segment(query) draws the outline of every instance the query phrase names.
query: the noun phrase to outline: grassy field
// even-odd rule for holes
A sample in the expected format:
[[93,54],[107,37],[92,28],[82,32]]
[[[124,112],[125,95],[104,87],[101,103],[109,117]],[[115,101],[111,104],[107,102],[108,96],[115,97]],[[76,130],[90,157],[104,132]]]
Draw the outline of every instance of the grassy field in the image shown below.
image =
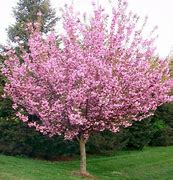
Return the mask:
[[[109,157],[92,157],[88,158],[88,169],[91,174],[97,177],[98,180],[173,180],[173,147],[159,147],[155,148],[147,148],[143,151],[137,151],[121,152],[117,153],[113,156]],[[79,166],[79,160],[64,162],[52,162],[36,160],[24,158],[16,157],[12,157],[0,155],[0,180],[78,180],[83,178],[77,177],[72,172],[78,170]]]

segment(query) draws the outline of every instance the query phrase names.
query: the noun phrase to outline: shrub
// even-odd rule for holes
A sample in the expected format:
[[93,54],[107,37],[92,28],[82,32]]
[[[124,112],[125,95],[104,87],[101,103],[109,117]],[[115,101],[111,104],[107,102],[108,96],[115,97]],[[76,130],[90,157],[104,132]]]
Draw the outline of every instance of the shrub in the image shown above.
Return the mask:
[[2,120],[1,118],[0,123],[0,153],[3,153],[9,155],[23,155],[33,157],[39,157],[43,158],[48,159],[55,156],[64,155],[71,155],[77,153],[76,148],[77,150],[77,146],[76,143],[71,142],[67,141],[64,141],[62,137],[56,137],[50,138],[41,134],[41,133],[35,131],[35,129],[29,128],[24,124],[21,122],[17,120]]

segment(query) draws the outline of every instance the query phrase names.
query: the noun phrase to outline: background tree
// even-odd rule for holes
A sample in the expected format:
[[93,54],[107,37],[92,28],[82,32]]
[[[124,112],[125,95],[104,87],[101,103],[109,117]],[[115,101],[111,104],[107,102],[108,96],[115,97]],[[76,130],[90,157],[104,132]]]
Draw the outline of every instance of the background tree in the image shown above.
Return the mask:
[[37,21],[39,16],[39,21],[41,24],[41,32],[47,33],[50,31],[54,30],[55,26],[56,23],[58,19],[56,16],[56,11],[51,7],[50,2],[49,0],[19,0],[16,7],[13,9],[13,13],[16,21],[14,25],[11,25],[8,29],[8,35],[9,39],[13,42],[16,42],[16,39],[14,38],[18,37],[18,38],[26,43],[27,43],[28,39],[28,34],[26,31],[26,23],[32,22],[33,23]]
[[[139,121],[153,114],[157,107],[164,103],[168,102],[172,99],[169,95],[172,85],[169,73],[168,61],[158,58],[153,64],[154,50],[155,48],[153,43],[155,39],[152,34],[147,39],[142,36],[144,24],[141,28],[137,28],[137,16],[127,10],[127,2],[123,0],[118,2],[118,8],[112,8],[111,20],[111,26],[108,25],[108,15],[104,9],[100,6],[93,5],[94,10],[93,16],[88,19],[87,26],[80,15],[73,11],[73,6],[66,6],[63,12],[63,17],[64,33],[61,35],[63,46],[62,50],[56,46],[56,38],[54,34],[49,35],[46,39],[42,37],[42,34],[38,31],[40,27],[36,24],[30,26],[30,31],[33,32],[29,40],[29,51],[23,50],[22,56],[23,62],[22,64],[15,51],[11,50],[7,53],[8,57],[2,70],[8,80],[5,89],[5,95],[11,97],[14,103],[13,108],[17,111],[16,115],[24,122],[39,131],[50,136],[59,135],[63,135],[65,139],[78,139],[80,147],[81,159],[80,170],[81,174],[87,175],[86,166],[86,158],[85,145],[89,137],[94,133],[100,131],[109,130],[115,133],[119,131],[121,127],[127,127],[132,125],[133,121]],[[29,114],[36,118],[28,118]]]
[[[166,146],[173,145],[173,121],[172,123],[173,115],[173,103],[169,103],[169,104],[162,105],[162,106],[158,108],[155,117],[157,118],[157,122],[161,122],[162,124],[162,128],[154,134],[154,136],[151,140],[150,145],[159,146]],[[171,51],[170,56],[170,74],[172,78],[173,76],[173,54]],[[171,95],[173,95],[173,90],[172,88]]]
[[173,121],[172,123],[173,115],[173,103],[169,103],[169,104],[162,105],[162,106],[158,108],[155,116],[157,119],[157,124],[160,120],[161,124],[161,126],[160,130],[155,133],[153,137],[150,141],[150,145],[155,146],[168,146],[173,145]]

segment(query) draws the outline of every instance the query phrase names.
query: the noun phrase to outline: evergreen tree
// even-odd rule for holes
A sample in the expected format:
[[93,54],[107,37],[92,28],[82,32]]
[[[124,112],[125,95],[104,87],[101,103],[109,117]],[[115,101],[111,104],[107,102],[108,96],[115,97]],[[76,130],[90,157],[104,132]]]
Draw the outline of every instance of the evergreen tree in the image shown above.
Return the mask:
[[16,21],[14,25],[9,26],[8,31],[8,36],[11,41],[13,42],[17,41],[14,39],[17,37],[25,43],[27,43],[28,37],[28,35],[26,29],[26,25],[24,25],[28,22],[32,22],[33,23],[37,21],[39,17],[39,20],[41,24],[41,31],[45,33],[47,33],[50,31],[54,30],[55,25],[58,19],[56,16],[56,14],[55,10],[51,7],[50,2],[49,0],[19,0],[16,7],[13,9],[13,13]]

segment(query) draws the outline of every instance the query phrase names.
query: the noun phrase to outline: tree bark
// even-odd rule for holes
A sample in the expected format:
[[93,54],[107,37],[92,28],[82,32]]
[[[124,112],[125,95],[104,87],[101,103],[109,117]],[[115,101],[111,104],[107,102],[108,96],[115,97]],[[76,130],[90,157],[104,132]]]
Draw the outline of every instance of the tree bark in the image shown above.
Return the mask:
[[88,175],[86,168],[86,149],[85,148],[86,140],[85,140],[82,138],[81,137],[79,141],[80,149],[80,173],[83,175]]

